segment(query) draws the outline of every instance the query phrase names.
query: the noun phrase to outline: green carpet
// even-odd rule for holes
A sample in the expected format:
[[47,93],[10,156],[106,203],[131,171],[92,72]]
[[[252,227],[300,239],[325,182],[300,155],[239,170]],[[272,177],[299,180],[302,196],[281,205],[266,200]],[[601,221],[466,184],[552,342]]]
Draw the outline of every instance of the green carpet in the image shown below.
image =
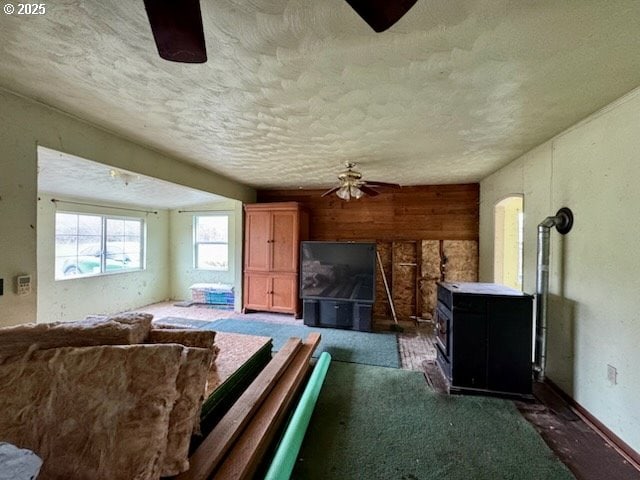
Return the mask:
[[[279,350],[289,337],[298,337],[305,339],[311,331],[321,333],[321,342],[314,353],[314,357],[318,357],[323,351],[329,352],[334,360],[347,362],[396,368],[400,367],[397,340],[395,333],[373,333],[325,328],[308,327],[304,325],[294,325],[263,322],[250,320],[228,319],[223,319],[203,324],[199,324],[197,328],[204,328],[219,331],[272,337],[275,351]],[[173,318],[162,319],[174,323],[180,319]]]
[[387,368],[332,362],[309,427],[292,478],[302,480],[324,479],[413,480],[557,480],[574,478],[567,468],[559,461],[532,427],[519,413],[511,401],[483,397],[438,395],[428,387],[421,373]]

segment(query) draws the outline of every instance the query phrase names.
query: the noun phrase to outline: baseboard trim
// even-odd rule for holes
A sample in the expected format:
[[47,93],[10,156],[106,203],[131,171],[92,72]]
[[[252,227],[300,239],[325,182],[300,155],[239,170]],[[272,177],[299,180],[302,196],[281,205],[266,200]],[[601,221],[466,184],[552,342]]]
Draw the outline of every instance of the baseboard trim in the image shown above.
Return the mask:
[[640,453],[633,449],[586,409],[551,380],[545,377],[545,383],[560,397],[567,403],[578,416],[595,431],[628,461],[637,469],[640,471]]

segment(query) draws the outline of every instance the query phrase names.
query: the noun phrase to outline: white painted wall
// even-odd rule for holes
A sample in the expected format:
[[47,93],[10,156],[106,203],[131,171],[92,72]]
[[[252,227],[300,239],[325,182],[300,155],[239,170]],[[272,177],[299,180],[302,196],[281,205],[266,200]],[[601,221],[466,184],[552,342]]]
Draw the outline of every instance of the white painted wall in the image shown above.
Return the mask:
[[[570,207],[576,216],[573,230],[564,237],[552,231],[548,355],[548,376],[636,451],[640,451],[640,328],[640,196],[640,87],[580,123],[514,161],[481,182],[480,236],[480,281],[492,281],[493,265],[493,208],[495,203],[510,193],[524,193],[524,291],[535,291],[536,225],[564,205]],[[615,366],[618,372],[618,385],[612,385],[607,379],[607,364]]]
[[[36,249],[37,185],[37,146],[41,145],[49,148],[110,165],[115,167],[247,202],[255,201],[255,193],[253,189],[206,170],[188,164],[117,136],[59,111],[0,89],[0,276],[5,282],[4,296],[0,296],[0,326],[11,325],[35,321],[37,301]],[[33,294],[21,298],[15,294],[12,286],[15,276],[24,273],[33,275]]]
[[[242,202],[234,200],[228,200],[182,209],[192,211],[198,211],[198,213],[182,213],[178,210],[170,210],[170,255],[172,272],[171,281],[172,299],[187,300],[191,298],[190,286],[196,283],[205,283],[220,282],[234,285],[235,301],[235,310],[239,311],[242,306],[242,273],[243,211]],[[229,271],[198,270],[194,268],[194,255],[193,234],[194,216],[210,214],[216,212],[229,213]]]
[[[120,215],[143,218],[146,225],[146,268],[142,271],[126,272],[72,279],[55,280],[54,275],[55,214],[56,206],[51,200],[51,196],[41,195],[38,202],[37,239],[38,283],[37,322],[68,321],[79,320],[90,314],[111,314],[165,300],[170,297],[169,228],[169,212],[165,210],[158,210],[158,214],[145,214],[109,208],[102,208],[74,205],[64,205],[66,212]],[[82,199],[61,199],[82,201]]]

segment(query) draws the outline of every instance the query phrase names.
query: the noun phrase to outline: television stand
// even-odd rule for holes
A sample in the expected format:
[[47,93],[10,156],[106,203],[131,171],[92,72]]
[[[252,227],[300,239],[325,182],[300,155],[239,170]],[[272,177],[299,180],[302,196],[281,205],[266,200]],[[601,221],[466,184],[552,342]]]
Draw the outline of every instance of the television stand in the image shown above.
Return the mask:
[[372,331],[372,302],[359,301],[348,299],[303,299],[303,320],[305,325],[316,327],[326,327],[348,329],[368,332]]

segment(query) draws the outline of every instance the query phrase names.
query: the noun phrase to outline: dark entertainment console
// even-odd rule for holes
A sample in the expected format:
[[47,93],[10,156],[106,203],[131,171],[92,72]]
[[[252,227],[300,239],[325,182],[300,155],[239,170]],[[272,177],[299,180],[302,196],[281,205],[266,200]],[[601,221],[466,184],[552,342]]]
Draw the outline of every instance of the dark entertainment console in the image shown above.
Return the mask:
[[375,298],[376,244],[371,242],[324,242],[306,241],[301,243],[300,294],[303,301],[303,316],[304,324],[309,326],[328,327],[368,331],[372,331],[372,308]]
[[532,390],[532,315],[533,297],[505,286],[486,283],[454,283],[438,282],[438,301],[436,315],[436,338],[437,362],[448,382],[452,393],[482,393],[531,398]]
[[321,300],[313,300],[305,299],[303,302],[303,316],[304,324],[308,326],[317,326],[350,329],[364,331],[371,331],[372,307],[372,303],[361,303],[349,301]]

